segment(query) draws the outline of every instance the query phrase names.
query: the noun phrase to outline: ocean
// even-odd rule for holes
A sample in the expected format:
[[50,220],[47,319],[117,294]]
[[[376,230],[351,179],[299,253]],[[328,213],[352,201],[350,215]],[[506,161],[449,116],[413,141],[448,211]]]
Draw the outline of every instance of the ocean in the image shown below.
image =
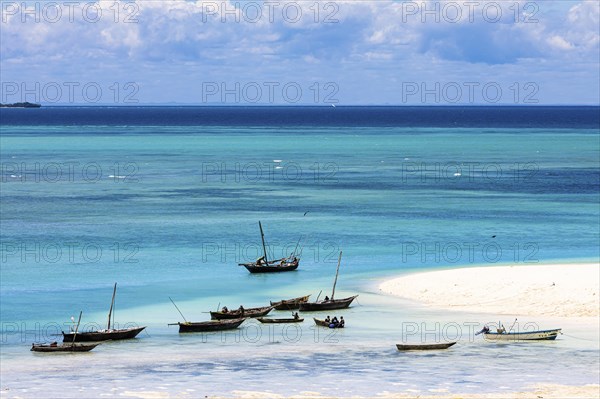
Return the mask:
[[[436,268],[599,261],[600,231],[600,109],[596,107],[43,107],[39,109],[1,109],[0,284],[2,397],[94,397],[159,391],[174,396],[234,395],[244,390],[288,395],[315,392],[339,396],[405,392],[506,392],[541,382],[579,384],[598,383],[598,333],[565,324],[574,338],[514,347],[482,342],[471,333],[490,316],[442,312],[379,293],[377,283],[390,276]],[[361,295],[350,309],[342,311],[348,328],[336,333],[314,327],[309,313],[301,325],[267,327],[248,320],[237,333],[179,335],[171,323],[183,320],[168,298],[173,298],[188,321],[209,320],[209,309],[260,306],[276,300],[309,294],[329,296],[340,250],[343,254],[335,297]],[[147,329],[135,341],[107,343],[84,355],[46,356],[29,353],[31,342],[51,342],[83,310],[82,328],[104,328],[114,282],[118,283],[115,321],[120,325],[147,325]],[[262,253],[258,220],[263,224],[270,258],[301,252],[299,271],[274,275],[251,275],[237,263],[256,260]],[[451,333],[460,340],[455,348],[442,354],[399,354],[394,347],[411,331],[413,340],[446,338]],[[550,328],[549,320],[526,320]],[[514,368],[526,370],[515,377]]]

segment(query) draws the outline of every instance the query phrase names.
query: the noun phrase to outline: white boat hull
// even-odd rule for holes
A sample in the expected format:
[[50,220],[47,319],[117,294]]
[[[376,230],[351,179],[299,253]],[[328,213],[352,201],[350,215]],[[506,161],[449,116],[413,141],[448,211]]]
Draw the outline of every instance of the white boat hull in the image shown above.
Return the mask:
[[484,333],[484,338],[489,341],[523,341],[546,340],[554,340],[558,335],[561,331],[561,329],[555,329],[551,330],[535,331],[530,332],[492,333],[493,332]]

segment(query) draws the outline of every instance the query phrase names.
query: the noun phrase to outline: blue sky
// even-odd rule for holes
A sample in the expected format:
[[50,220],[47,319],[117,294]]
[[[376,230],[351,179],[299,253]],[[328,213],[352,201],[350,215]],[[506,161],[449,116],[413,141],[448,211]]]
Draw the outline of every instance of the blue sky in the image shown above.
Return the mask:
[[181,1],[36,1],[2,1],[2,19],[0,36],[1,102],[35,101],[47,104],[216,104],[239,105],[272,104],[348,105],[363,104],[426,105],[479,104],[596,104],[600,103],[600,1],[534,1],[431,1]]

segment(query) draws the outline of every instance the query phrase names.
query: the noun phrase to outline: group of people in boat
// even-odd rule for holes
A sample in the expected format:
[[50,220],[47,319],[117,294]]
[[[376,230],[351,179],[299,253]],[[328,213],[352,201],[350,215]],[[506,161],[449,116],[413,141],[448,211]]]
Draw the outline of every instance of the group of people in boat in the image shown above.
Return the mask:
[[328,324],[330,328],[343,328],[345,325],[345,321],[344,319],[342,315],[339,320],[335,315],[332,320],[328,315],[324,321]]
[[[245,309],[244,308],[241,304],[240,306],[235,312],[241,313],[243,315]],[[229,313],[229,309],[225,306],[221,309],[221,313]]]
[[[284,266],[288,264],[294,263],[297,259],[297,257],[295,256],[290,256],[290,258],[282,258],[279,262],[279,266]],[[260,256],[256,261],[256,265],[259,266],[267,266],[269,265],[264,256]],[[275,261],[270,261],[273,262],[277,262]]]

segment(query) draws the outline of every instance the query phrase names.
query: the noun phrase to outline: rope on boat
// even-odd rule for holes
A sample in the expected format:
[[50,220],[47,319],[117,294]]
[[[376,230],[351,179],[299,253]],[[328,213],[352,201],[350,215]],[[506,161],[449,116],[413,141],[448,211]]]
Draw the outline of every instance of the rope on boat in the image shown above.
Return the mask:
[[561,334],[567,337],[579,340],[586,341],[597,342],[597,340],[593,339],[580,338],[578,337],[567,334],[561,332]]

